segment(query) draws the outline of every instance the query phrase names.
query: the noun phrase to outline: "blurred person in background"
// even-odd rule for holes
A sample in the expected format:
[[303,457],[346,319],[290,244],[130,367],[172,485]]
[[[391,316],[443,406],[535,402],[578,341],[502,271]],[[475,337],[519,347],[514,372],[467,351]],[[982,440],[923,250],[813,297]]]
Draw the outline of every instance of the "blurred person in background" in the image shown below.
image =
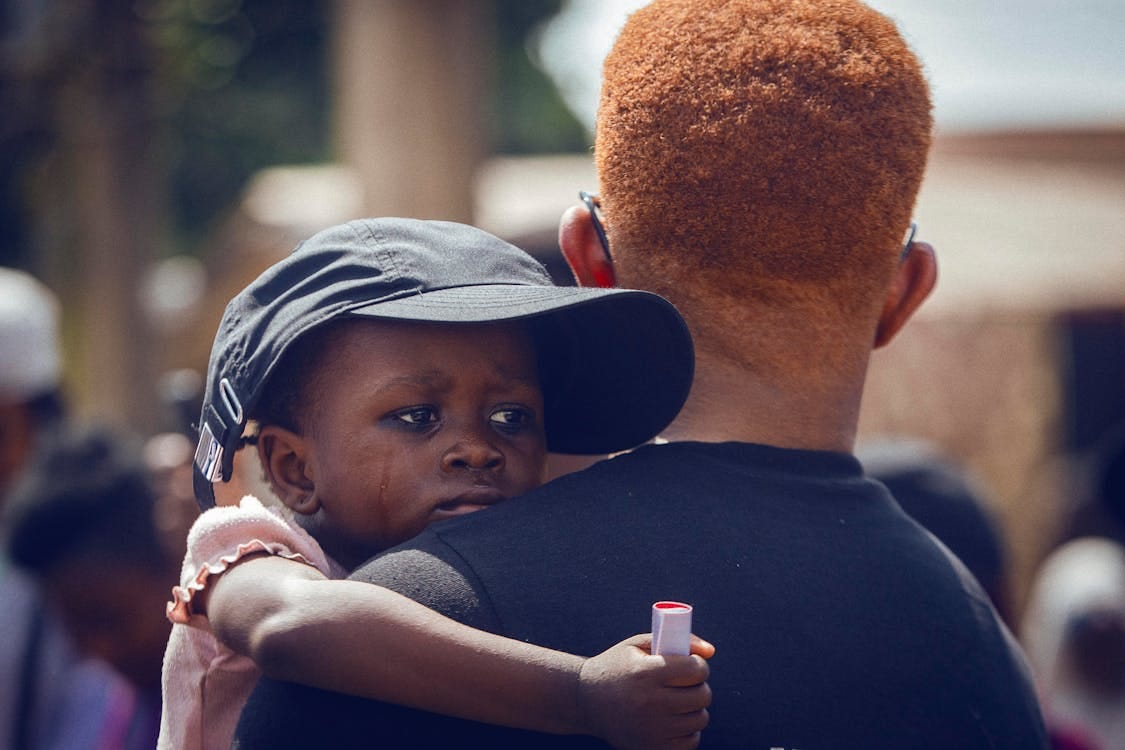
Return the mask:
[[1125,546],[1107,537],[1085,537],[1069,541],[1052,551],[1037,570],[1023,624],[1022,635],[1041,693],[1047,725],[1057,748],[1089,748],[1093,750],[1125,750]]
[[961,560],[985,590],[1001,618],[1014,630],[1010,600],[1008,561],[1003,533],[978,480],[934,445],[919,439],[881,438],[862,443],[857,450],[857,455],[869,476],[885,484],[905,512],[935,536]]
[[1073,539],[1090,536],[1109,537],[1125,545],[1125,422],[1108,430],[1094,445],[1088,454],[1075,458],[1076,473],[1072,477],[1073,496],[1066,499],[1069,503],[1057,541],[1058,545]]
[[61,355],[58,343],[58,327],[59,307],[54,295],[31,275],[16,269],[0,268],[0,499],[27,461],[39,438],[61,422],[65,412],[61,386]]
[[[5,548],[0,547],[0,706],[0,747],[16,750],[35,750],[96,748],[114,697],[126,684],[104,663],[80,657],[58,619],[47,605],[33,577],[11,565]],[[54,295],[31,275],[16,269],[0,268],[0,510],[4,509],[12,484],[19,478],[39,446],[67,420],[62,384],[62,356],[58,340],[59,305]],[[0,531],[5,531],[0,515]]]
[[194,454],[194,446],[185,434],[178,432],[163,432],[152,436],[145,442],[143,450],[145,464],[151,473],[157,495],[153,510],[154,522],[168,556],[175,560],[182,560],[187,550],[186,539],[191,526],[199,514],[192,486],[192,461]]
[[1125,544],[1121,530],[1125,528],[1125,431],[1119,428],[1104,437],[1091,464],[1090,491],[1063,534],[1064,541],[1047,555],[1036,572],[1021,631],[1044,704],[1046,717],[1056,749],[1088,748],[1092,750],[1125,750]]
[[169,581],[175,581],[176,565],[169,555],[154,518],[158,494],[139,443],[102,428],[62,430],[46,439],[11,491],[5,513],[6,541],[11,562],[36,578],[45,597],[82,654],[104,661],[128,681],[130,689],[115,691],[100,729],[99,747],[154,748],[159,724],[161,664],[170,627],[163,613]]

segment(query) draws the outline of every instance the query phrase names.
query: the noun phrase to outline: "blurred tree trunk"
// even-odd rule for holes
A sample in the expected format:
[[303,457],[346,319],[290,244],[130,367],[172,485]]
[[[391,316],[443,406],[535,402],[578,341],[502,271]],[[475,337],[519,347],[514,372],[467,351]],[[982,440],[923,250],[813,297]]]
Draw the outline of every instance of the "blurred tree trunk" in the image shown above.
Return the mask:
[[108,0],[92,4],[67,54],[71,57],[67,74],[59,85],[55,123],[58,135],[57,176],[63,176],[68,184],[52,186],[48,200],[62,192],[74,210],[71,229],[59,238],[69,245],[55,250],[57,257],[74,259],[59,271],[72,278],[64,285],[75,294],[66,300],[72,339],[82,347],[74,352],[69,388],[80,414],[141,430],[153,429],[158,418],[153,368],[152,336],[140,303],[139,286],[155,251],[162,208],[162,181],[154,146],[157,129],[151,106],[152,60],[131,0]]
[[490,86],[493,11],[491,3],[464,0],[336,0],[334,23],[335,128],[338,160],[357,169],[365,189],[365,211],[370,215],[395,215],[471,222],[473,218],[472,185],[474,169],[487,151],[486,116]]

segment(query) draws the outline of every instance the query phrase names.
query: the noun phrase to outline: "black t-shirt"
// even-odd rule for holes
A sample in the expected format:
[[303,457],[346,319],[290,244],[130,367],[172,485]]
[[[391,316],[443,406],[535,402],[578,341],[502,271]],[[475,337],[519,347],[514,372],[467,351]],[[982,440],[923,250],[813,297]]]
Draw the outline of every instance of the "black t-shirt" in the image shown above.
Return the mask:
[[[882,485],[864,478],[858,461],[846,454],[787,450],[748,444],[678,443],[645,447],[561,479],[498,507],[435,525],[417,539],[367,562],[352,577],[393,588],[465,623],[553,648],[591,656],[631,634],[648,631],[651,603],[668,598],[694,605],[694,631],[717,645],[710,682],[714,696],[703,748],[757,750],[1045,748],[1042,720],[1022,657],[977,584],[950,553],[900,510]],[[263,679],[244,712],[237,747],[604,747],[595,740],[515,732]]]

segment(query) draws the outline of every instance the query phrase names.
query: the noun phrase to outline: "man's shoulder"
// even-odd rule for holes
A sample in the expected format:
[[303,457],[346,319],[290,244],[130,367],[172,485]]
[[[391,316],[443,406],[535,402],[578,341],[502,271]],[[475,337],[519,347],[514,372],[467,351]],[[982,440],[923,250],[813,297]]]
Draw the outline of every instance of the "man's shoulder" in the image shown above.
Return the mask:
[[[488,597],[480,577],[495,568],[533,563],[540,569],[562,554],[569,533],[583,523],[591,522],[591,515],[604,518],[624,512],[628,496],[642,494],[643,487],[654,481],[648,468],[653,465],[652,450],[622,456],[556,479],[521,496],[484,510],[434,524],[413,538],[372,558],[354,571],[350,578],[389,588],[457,619],[469,618],[477,627],[484,627],[478,617]],[[529,572],[520,567],[521,576]]]
[[[441,581],[453,570],[463,570],[468,548],[476,555],[516,558],[516,548],[527,546],[529,539],[535,556],[550,555],[552,549],[566,546],[569,531],[631,518],[637,513],[681,515],[689,506],[710,505],[720,510],[719,515],[755,515],[756,503],[731,503],[731,498],[753,496],[755,500],[766,500],[782,486],[786,497],[803,494],[799,485],[811,485],[817,493],[825,492],[825,483],[840,480],[848,482],[862,478],[858,462],[846,455],[790,450],[746,443],[681,442],[645,446],[557,478],[521,496],[482,511],[434,524],[416,537],[385,552],[360,568],[353,577],[363,577],[377,570],[387,581],[403,578]],[[873,491],[865,485],[863,495]]]

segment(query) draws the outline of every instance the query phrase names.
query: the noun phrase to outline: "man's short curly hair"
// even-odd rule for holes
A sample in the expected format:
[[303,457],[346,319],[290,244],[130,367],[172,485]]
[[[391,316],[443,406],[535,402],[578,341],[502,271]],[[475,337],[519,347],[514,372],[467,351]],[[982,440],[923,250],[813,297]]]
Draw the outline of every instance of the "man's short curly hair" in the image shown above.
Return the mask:
[[629,255],[629,267],[650,288],[683,303],[677,279],[688,277],[708,288],[736,295],[820,295],[819,289],[856,292],[855,282],[877,288],[887,282],[920,185],[931,138],[932,118],[928,89],[921,67],[890,20],[855,0],[657,0],[631,16],[605,62],[595,152],[612,247]]

